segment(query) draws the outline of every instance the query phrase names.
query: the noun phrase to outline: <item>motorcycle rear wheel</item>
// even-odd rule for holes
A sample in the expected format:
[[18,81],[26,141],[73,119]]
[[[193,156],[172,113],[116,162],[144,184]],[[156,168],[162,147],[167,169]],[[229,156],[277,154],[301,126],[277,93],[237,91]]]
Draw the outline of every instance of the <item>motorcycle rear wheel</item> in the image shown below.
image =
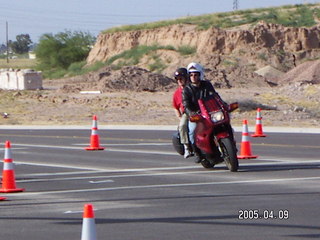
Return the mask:
[[222,152],[222,156],[228,168],[231,172],[235,172],[238,170],[239,164],[235,149],[233,142],[228,138],[224,138],[220,140],[220,145]]
[[172,144],[177,153],[181,155],[184,155],[184,146],[185,145],[181,144],[180,139],[179,132],[175,132],[172,136]]

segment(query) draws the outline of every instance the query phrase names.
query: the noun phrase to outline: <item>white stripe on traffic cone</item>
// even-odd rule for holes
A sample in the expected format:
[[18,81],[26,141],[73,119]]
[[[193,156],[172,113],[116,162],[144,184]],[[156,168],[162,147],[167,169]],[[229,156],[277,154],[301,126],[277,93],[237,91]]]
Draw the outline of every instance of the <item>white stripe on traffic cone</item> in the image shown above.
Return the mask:
[[95,221],[94,216],[93,205],[91,204],[85,204],[84,207],[83,218],[82,229],[81,240],[97,240],[96,233]]
[[247,120],[243,120],[243,130],[242,135],[241,148],[240,155],[236,157],[239,159],[249,159],[256,158],[259,156],[252,155],[251,150],[251,145],[249,140],[248,125],[247,127],[248,123]]

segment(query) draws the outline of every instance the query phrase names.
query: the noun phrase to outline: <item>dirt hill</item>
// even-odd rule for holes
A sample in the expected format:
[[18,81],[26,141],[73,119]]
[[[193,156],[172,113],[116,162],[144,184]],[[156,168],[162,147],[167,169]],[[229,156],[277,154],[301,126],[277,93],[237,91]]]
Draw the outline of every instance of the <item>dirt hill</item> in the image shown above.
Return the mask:
[[314,61],[310,61],[303,63],[287,72],[287,73],[280,78],[279,79],[279,84],[285,85],[288,84],[296,83],[315,84],[320,84],[320,60],[316,60]]
[[[256,25],[249,25],[228,29],[211,28],[203,31],[197,30],[197,26],[182,24],[148,30],[141,30],[137,31],[100,34],[96,43],[89,55],[87,59],[88,64],[92,64],[97,61],[105,61],[125,51],[135,47],[144,45],[149,46],[155,45],[162,46],[172,46],[175,50],[182,46],[188,46],[195,49],[195,53],[188,55],[181,55],[178,51],[168,50],[158,50],[153,54],[153,58],[144,57],[137,65],[142,68],[148,69],[151,64],[156,62],[163,65],[162,73],[170,77],[172,73],[177,66],[185,66],[191,61],[196,61],[201,63],[205,67],[207,76],[215,79],[218,87],[240,87],[247,83],[251,85],[252,81],[262,86],[266,86],[277,82],[280,79],[264,79],[254,72],[262,68],[269,65],[278,70],[284,72],[288,71],[306,60],[315,59],[320,56],[320,25],[309,28],[300,28],[286,27],[279,25],[260,22]],[[113,64],[118,64],[123,60],[120,58]]]

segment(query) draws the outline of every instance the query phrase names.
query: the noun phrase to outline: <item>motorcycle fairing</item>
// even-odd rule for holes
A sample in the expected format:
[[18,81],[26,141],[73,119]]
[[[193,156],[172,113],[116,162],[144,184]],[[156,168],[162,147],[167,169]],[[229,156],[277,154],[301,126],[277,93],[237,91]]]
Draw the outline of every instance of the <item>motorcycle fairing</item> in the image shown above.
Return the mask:
[[218,100],[212,97],[206,99],[202,99],[198,100],[201,113],[203,117],[203,121],[198,122],[195,132],[195,141],[197,146],[203,151],[209,154],[215,154],[214,149],[215,149],[212,137],[214,134],[218,139],[229,137],[229,133],[225,131],[223,127],[219,128],[226,122],[229,121],[229,117],[226,112],[224,120],[218,123],[213,123],[211,119],[210,112],[222,110],[222,104],[218,102]]

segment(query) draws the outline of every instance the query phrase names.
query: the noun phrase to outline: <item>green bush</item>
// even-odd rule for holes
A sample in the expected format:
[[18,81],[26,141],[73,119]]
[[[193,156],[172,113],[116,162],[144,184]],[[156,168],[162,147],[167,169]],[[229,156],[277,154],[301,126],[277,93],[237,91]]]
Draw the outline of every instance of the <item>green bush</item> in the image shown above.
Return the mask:
[[83,67],[86,65],[86,61],[82,61],[80,62],[76,62],[71,64],[68,68],[68,72],[75,74],[75,75],[82,74],[83,71]]
[[63,69],[56,69],[52,70],[49,70],[43,71],[42,76],[43,74],[43,78],[48,79],[57,79],[62,78],[67,74],[67,70]]
[[66,31],[67,32],[61,32],[55,35],[49,34],[45,34],[41,36],[39,43],[35,51],[39,63],[37,68],[44,71],[55,69],[67,69],[72,63],[79,62],[85,60],[88,55],[90,50],[90,46],[95,42],[95,38],[91,35],[87,33]]

